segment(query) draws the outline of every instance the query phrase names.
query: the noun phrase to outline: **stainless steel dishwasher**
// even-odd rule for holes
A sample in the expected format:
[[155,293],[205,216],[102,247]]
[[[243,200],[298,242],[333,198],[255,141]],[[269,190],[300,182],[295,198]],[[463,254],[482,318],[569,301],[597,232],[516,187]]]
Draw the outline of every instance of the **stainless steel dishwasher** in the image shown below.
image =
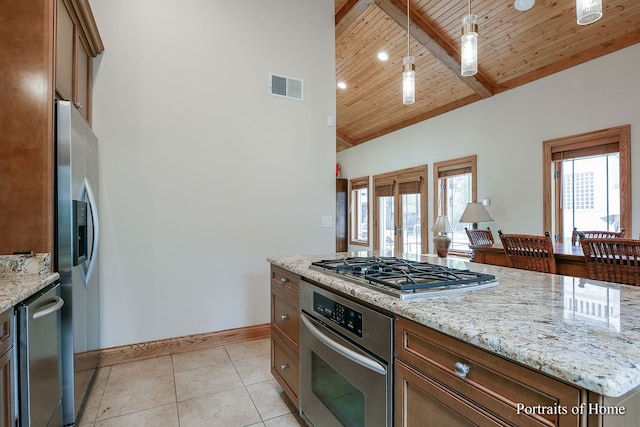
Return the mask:
[[21,303],[17,307],[18,320],[17,325],[18,347],[18,396],[19,402],[18,409],[19,426],[24,427],[58,427],[63,425],[62,416],[62,397],[60,348],[61,350],[61,317],[60,310],[65,302],[59,297],[59,284],[54,284],[45,288]]

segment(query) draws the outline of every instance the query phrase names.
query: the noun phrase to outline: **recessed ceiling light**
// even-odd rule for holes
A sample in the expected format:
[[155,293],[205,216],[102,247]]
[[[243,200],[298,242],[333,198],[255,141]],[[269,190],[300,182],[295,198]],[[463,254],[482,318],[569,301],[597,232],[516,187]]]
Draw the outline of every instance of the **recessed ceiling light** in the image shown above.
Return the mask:
[[378,52],[377,56],[379,60],[383,61],[387,61],[389,58],[389,56],[387,52]]
[[337,83],[337,87],[341,89],[346,89],[347,87],[346,83],[341,81]]
[[530,9],[534,6],[535,2],[535,0],[515,0],[514,5],[515,9],[519,11],[526,11]]

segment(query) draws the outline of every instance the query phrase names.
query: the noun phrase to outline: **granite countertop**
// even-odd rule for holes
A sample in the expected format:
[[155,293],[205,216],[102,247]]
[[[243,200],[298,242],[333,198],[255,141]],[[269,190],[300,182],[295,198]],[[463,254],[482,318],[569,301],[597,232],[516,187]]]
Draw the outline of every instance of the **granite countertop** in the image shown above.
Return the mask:
[[434,256],[422,256],[423,261],[495,275],[499,282],[497,286],[461,293],[407,300],[402,300],[309,268],[310,263],[315,260],[368,255],[361,252],[333,254],[269,257],[267,261],[336,290],[474,345],[569,383],[605,396],[618,397],[640,386],[640,287],[611,284],[597,281],[473,263],[460,258],[440,259]]
[[32,255],[8,255],[0,256],[0,313],[6,311],[48,285],[56,281],[59,277],[58,273],[51,273],[51,258],[50,254],[36,254]]

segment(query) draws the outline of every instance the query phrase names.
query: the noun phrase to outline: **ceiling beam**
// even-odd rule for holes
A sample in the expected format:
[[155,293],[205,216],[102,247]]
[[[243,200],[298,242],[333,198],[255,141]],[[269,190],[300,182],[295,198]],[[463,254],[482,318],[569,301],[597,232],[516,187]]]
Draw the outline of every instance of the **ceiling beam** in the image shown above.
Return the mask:
[[335,13],[335,36],[336,38],[361,16],[372,3],[374,3],[374,0],[349,0]]
[[405,120],[367,134],[365,137],[357,139],[353,143],[354,146],[401,129],[459,108],[466,105],[479,101],[481,98],[476,93],[468,96],[426,112],[417,116],[411,117]]
[[[460,76],[460,68],[459,55],[455,48],[448,43],[437,31],[416,13],[410,13],[411,18],[409,27],[410,35],[420,43],[435,57],[446,67],[452,71],[463,82],[482,98],[488,98],[494,94],[494,89],[493,84],[479,73],[473,76],[467,77]],[[375,0],[375,4],[403,28],[406,28],[407,20],[407,11],[400,8],[395,0]]]
[[336,141],[337,145],[340,145],[345,147],[346,148],[350,148],[355,146],[356,144],[342,132],[340,130],[336,130]]

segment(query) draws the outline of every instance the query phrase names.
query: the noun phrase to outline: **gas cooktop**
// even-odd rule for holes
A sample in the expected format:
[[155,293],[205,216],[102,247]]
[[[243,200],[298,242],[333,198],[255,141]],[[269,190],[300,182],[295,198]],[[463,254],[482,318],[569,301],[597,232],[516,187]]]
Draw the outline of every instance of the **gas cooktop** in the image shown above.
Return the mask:
[[317,261],[312,263],[311,268],[332,274],[347,280],[401,299],[408,299],[442,295],[489,287],[498,285],[496,278],[492,275],[438,265],[425,262],[403,259],[395,257],[374,257],[352,257]]

